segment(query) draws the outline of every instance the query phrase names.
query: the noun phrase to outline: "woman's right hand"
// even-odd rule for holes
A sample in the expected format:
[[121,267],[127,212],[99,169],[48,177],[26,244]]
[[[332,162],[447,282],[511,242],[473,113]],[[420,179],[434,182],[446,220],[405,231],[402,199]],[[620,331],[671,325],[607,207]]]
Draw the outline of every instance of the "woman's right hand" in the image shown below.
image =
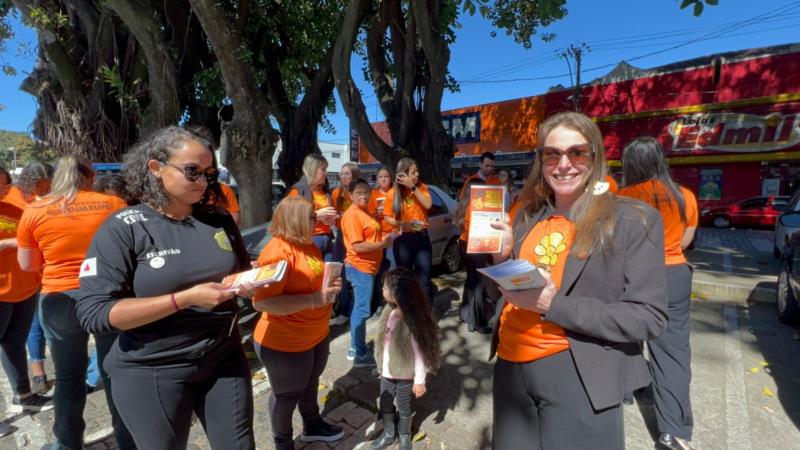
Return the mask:
[[197,285],[189,289],[176,293],[176,302],[181,309],[192,306],[196,306],[211,309],[235,296],[235,291],[225,292],[223,284],[210,282]]

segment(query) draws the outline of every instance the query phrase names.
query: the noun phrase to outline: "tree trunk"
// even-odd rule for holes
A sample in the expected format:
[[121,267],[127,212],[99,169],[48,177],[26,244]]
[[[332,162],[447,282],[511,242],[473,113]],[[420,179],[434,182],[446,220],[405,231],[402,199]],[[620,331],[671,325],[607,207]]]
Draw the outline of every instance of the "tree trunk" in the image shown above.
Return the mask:
[[232,102],[234,113],[231,122],[223,124],[223,136],[221,140],[221,162],[229,168],[238,182],[242,208],[241,223],[243,227],[252,226],[269,219],[272,211],[271,198],[272,171],[271,165],[278,134],[271,126],[268,118],[270,111],[268,103],[260,90],[251,66],[245,62],[241,54],[241,38],[217,0],[190,0],[193,9],[207,35],[217,57],[222,71],[227,94]]
[[141,134],[146,135],[159,128],[177,123],[180,116],[180,110],[175,67],[167,46],[161,37],[163,24],[153,4],[148,0],[107,0],[107,4],[117,13],[131,31],[142,48],[147,60],[150,101],[149,106],[142,116],[142,125]]

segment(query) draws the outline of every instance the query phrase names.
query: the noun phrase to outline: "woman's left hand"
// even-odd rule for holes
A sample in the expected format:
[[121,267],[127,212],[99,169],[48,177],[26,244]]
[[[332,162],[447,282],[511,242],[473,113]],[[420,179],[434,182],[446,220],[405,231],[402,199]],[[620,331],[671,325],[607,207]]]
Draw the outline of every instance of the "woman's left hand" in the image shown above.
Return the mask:
[[506,290],[501,287],[500,290],[507,301],[520,308],[536,312],[540,314],[546,314],[550,307],[552,300],[557,292],[557,288],[549,272],[539,269],[546,281],[545,286],[541,288],[522,290]]

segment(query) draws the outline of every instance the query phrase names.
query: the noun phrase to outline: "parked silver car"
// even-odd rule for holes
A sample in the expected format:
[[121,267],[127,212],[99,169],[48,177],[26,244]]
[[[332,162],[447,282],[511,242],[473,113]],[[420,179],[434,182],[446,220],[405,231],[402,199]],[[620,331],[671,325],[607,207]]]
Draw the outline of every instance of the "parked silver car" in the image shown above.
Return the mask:
[[[454,216],[457,204],[455,200],[438,187],[429,185],[432,199],[432,205],[429,211],[429,226],[428,230],[432,245],[432,266],[438,266],[443,273],[452,273],[457,271],[461,268],[462,260],[462,254],[459,248],[458,239],[460,232],[459,228],[454,225]],[[268,222],[242,231],[242,235],[249,253],[253,259],[257,258],[263,248],[271,237],[268,231]]]
[[792,196],[787,207],[775,222],[775,229],[773,239],[773,256],[776,258],[780,258],[792,235],[795,231],[800,231],[800,227],[792,226],[792,224],[796,224],[796,220],[791,221],[792,223],[788,224],[783,220],[780,219],[789,212],[793,212],[800,211],[800,189],[798,189]]

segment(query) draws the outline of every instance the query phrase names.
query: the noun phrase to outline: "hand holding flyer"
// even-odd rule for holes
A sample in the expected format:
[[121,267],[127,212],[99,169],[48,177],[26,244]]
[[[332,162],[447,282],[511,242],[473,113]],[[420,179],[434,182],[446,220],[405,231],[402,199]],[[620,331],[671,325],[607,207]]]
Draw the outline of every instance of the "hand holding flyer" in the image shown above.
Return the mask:
[[502,263],[492,266],[476,269],[481,273],[496,282],[503,288],[507,290],[519,290],[540,288],[545,286],[547,282],[536,266],[532,265],[529,261],[522,259],[516,260],[512,258]]
[[325,262],[322,288],[329,287],[333,281],[337,278],[341,276],[341,272],[344,264],[337,262]]
[[224,287],[223,291],[228,292],[237,290],[241,286],[246,283],[250,283],[254,287],[258,287],[277,282],[282,280],[286,270],[287,262],[282,260],[275,263],[259,267],[239,273],[228,275],[222,282]]
[[473,185],[470,189],[470,193],[468,214],[470,214],[469,231],[467,246],[467,253],[500,253],[503,239],[503,230],[494,228],[490,224],[504,221],[505,207],[505,186]]

